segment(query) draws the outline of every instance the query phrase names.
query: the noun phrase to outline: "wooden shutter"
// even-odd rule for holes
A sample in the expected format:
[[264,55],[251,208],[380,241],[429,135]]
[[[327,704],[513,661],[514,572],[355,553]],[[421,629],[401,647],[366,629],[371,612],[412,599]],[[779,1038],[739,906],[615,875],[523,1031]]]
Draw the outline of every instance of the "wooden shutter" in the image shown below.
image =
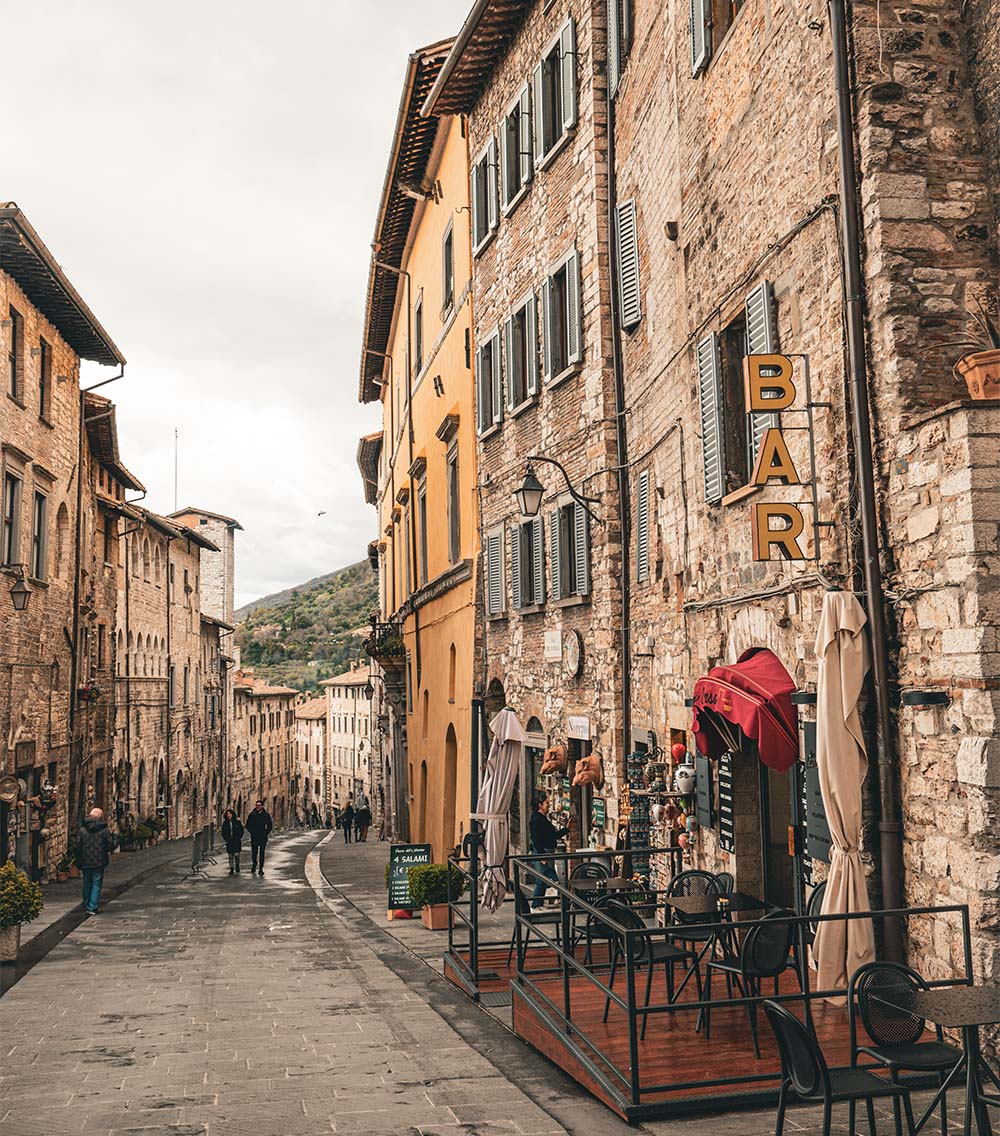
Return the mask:
[[536,516],[531,523],[530,535],[533,553],[533,603],[538,606],[545,603],[545,583],[544,526],[541,516]]
[[499,333],[495,333],[491,338],[488,345],[491,355],[492,364],[491,369],[493,402],[492,409],[492,421],[495,425],[503,419],[503,388]]
[[616,215],[618,268],[621,324],[623,328],[633,328],[639,323],[641,316],[641,300],[636,203],[634,198],[617,206]]
[[581,596],[589,595],[590,589],[590,561],[589,518],[583,506],[577,503],[574,506],[574,548],[576,575],[576,593]]
[[622,53],[621,34],[621,7],[625,0],[608,0],[607,7],[607,73],[609,94],[612,98],[617,90],[621,76]]
[[561,575],[561,542],[560,509],[555,509],[549,516],[552,595],[555,600],[563,597]]
[[504,326],[504,349],[506,360],[507,386],[507,397],[508,409],[513,410],[517,404],[518,385],[517,380],[519,364],[515,351],[514,336],[514,314],[506,319]]
[[475,354],[475,377],[476,411],[477,428],[481,434],[487,427],[486,415],[487,411],[483,370],[483,358],[485,347],[480,345]]
[[526,370],[525,377],[526,393],[528,397],[535,397],[539,391],[539,362],[538,353],[537,302],[536,297],[532,296],[527,303],[525,321],[525,342]]
[[487,192],[488,226],[490,232],[494,231],[498,224],[498,175],[497,144],[496,139],[492,138],[487,148],[486,161],[486,180]]
[[[764,279],[746,298],[745,305],[747,354],[774,354],[777,350],[777,339],[775,323],[775,311],[772,284]],[[779,425],[778,413],[758,413],[748,413],[748,466],[752,469],[766,430]]]
[[519,525],[514,525],[510,530],[510,569],[512,604],[514,609],[520,609],[523,605],[523,594],[521,576],[522,568],[521,545],[521,533]]
[[520,162],[521,184],[525,185],[532,179],[533,169],[532,152],[533,148],[532,131],[532,100],[530,86],[526,83],[522,90],[519,100],[519,132],[517,140],[517,149]]
[[532,75],[532,100],[533,112],[531,117],[534,159],[536,165],[541,161],[545,153],[545,130],[543,65],[541,61],[535,68]]
[[711,0],[690,0],[690,21],[689,25],[692,75],[696,77],[701,74],[709,62],[711,46],[710,31]]
[[473,248],[479,244],[479,219],[478,212],[479,190],[479,181],[482,172],[481,165],[477,164],[472,167],[470,174],[470,205],[472,240]]
[[542,327],[543,361],[542,373],[543,381],[548,382],[552,377],[552,330],[554,325],[551,307],[553,292],[551,284],[551,277],[546,277],[543,282],[542,289]]
[[578,250],[574,252],[566,266],[566,294],[567,302],[566,323],[567,345],[567,360],[570,365],[580,362],[583,354],[581,294],[580,257]]
[[486,557],[487,561],[486,580],[486,592],[487,614],[496,615],[503,612],[503,597],[502,555],[503,549],[502,530],[495,530],[487,535]]
[[572,129],[577,123],[577,83],[576,78],[577,70],[575,20],[569,17],[560,32],[559,54],[563,120],[562,124],[563,130]]
[[697,348],[698,383],[701,417],[704,484],[706,501],[710,503],[718,503],[725,494],[725,459],[722,408],[720,342],[718,333],[713,333],[700,341]]
[[638,582],[647,581],[650,576],[650,477],[649,471],[643,471],[638,478],[636,501],[636,574]]
[[499,149],[499,182],[502,205],[506,206],[512,195],[510,188],[510,165],[509,154],[511,127],[511,122],[509,114],[502,122],[500,130]]

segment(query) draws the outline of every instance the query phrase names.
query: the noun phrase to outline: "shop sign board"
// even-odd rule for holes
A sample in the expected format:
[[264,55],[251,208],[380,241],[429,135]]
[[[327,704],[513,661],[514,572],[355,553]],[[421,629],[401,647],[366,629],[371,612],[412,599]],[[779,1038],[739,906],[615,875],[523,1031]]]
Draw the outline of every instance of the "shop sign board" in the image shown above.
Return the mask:
[[802,723],[804,760],[803,795],[802,806],[806,829],[806,842],[804,851],[807,858],[830,863],[832,840],[824,806],[816,757],[816,722],[807,721]]
[[711,828],[713,823],[712,794],[712,770],[711,763],[708,757],[698,754],[695,759],[696,780],[695,793],[695,815],[700,827]]
[[719,804],[718,808],[719,842],[723,851],[732,852],[735,848],[734,788],[732,766],[732,754],[726,753],[720,757],[718,770]]
[[594,827],[600,828],[604,828],[606,824],[606,798],[595,797],[592,801],[592,822]]
[[408,871],[411,866],[431,863],[431,844],[392,844],[390,848],[388,902],[389,910],[416,908],[409,888]]
[[577,716],[569,715],[568,720],[567,734],[570,739],[589,741],[591,738],[591,726],[590,719],[585,716]]

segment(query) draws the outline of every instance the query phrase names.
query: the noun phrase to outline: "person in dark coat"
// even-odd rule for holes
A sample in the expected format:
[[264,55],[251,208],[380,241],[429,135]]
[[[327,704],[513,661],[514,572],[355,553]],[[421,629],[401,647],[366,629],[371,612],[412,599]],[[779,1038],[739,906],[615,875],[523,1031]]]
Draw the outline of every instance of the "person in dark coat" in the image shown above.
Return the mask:
[[350,843],[355,820],[355,812],[350,796],[347,801],[346,805],[341,814],[341,818],[344,834],[345,843]]
[[84,910],[91,914],[97,915],[105,868],[110,863],[110,855],[118,845],[117,837],[109,830],[100,808],[93,808],[78,831],[76,846],[76,863],[82,874],[82,905]]
[[229,875],[240,874],[240,858],[244,827],[232,808],[225,810],[221,831],[229,858]]
[[[550,803],[548,797],[543,794],[533,804],[529,825],[531,851],[539,855],[549,855],[555,852],[558,840],[567,835],[569,828],[557,829],[548,818]],[[544,878],[536,878],[531,904],[532,908],[541,908],[547,887],[546,881],[559,882],[552,861],[536,861],[534,866]]]
[[252,874],[264,875],[264,861],[267,842],[273,827],[272,818],[265,808],[263,800],[258,800],[254,808],[248,815],[245,825],[246,831],[250,834],[252,859]]
[[370,803],[366,794],[362,791],[359,797],[355,820],[357,834],[356,838],[361,842],[366,842],[369,828],[371,824],[372,817]]

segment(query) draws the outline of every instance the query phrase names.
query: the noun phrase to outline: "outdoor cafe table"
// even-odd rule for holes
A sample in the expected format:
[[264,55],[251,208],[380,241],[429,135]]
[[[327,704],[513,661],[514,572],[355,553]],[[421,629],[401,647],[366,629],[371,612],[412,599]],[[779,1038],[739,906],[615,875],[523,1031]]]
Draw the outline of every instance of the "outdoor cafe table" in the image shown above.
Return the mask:
[[906,1011],[942,1027],[962,1030],[966,1062],[966,1100],[964,1134],[973,1135],[972,1121],[975,1116],[975,1130],[981,1136],[992,1136],[993,1131],[987,1105],[1000,1106],[1000,1097],[983,1092],[980,1070],[986,1067],[980,1052],[979,1026],[1000,1024],[1000,985],[984,986],[980,985],[922,990],[893,991],[873,996],[888,1006]]
[[762,900],[745,893],[735,892],[721,895],[681,895],[665,898],[664,902],[666,907],[671,908],[686,916],[692,917],[720,915],[719,898],[728,900],[728,912],[763,910],[765,906]]

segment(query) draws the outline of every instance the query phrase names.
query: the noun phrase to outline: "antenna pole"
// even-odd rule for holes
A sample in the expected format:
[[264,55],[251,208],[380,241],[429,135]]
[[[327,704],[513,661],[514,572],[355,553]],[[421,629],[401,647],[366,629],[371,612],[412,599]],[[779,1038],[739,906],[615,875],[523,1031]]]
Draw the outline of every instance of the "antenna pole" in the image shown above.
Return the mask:
[[179,509],[178,492],[178,440],[179,432],[175,426],[175,451],[174,474],[174,510],[175,512]]

